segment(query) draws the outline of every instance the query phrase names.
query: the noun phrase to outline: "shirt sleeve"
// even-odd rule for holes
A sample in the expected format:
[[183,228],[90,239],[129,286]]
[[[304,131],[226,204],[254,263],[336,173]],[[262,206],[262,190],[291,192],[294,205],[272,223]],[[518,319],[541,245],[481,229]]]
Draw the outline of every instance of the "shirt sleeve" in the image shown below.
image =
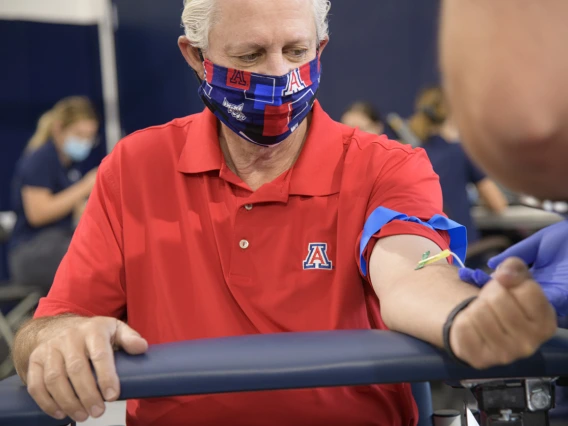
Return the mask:
[[[424,150],[420,148],[413,150],[397,150],[389,161],[390,165],[383,168],[375,182],[366,213],[367,220],[378,207],[384,207],[408,216],[413,216],[423,221],[427,221],[436,215],[444,215],[442,211],[442,194],[438,176],[434,172],[430,162]],[[450,240],[447,231],[437,231],[418,223],[399,220],[393,220],[385,225],[371,238],[361,254],[366,261],[368,266],[372,251],[378,239],[395,235],[414,235],[426,238],[434,242],[443,250],[448,249]],[[360,240],[361,242],[361,235],[356,246],[358,265],[361,271]],[[370,279],[369,274],[365,278]]]
[[481,181],[486,178],[485,173],[474,163],[463,149],[460,143],[459,146],[463,156],[465,160],[465,167],[467,168],[468,178],[469,182],[475,184],[479,183]]
[[86,210],[76,230],[68,251],[61,263],[50,291],[46,298],[42,298],[35,313],[35,317],[53,316],[65,313],[71,313],[83,316],[106,316],[124,319],[126,311],[126,303],[125,280],[122,245],[122,219],[119,183],[116,179],[112,153],[100,166],[95,186],[87,204]]
[[54,173],[54,168],[52,163],[36,156],[32,154],[22,162],[19,173],[20,173],[20,181],[22,186],[28,186],[46,188],[54,191],[54,182],[55,178]]

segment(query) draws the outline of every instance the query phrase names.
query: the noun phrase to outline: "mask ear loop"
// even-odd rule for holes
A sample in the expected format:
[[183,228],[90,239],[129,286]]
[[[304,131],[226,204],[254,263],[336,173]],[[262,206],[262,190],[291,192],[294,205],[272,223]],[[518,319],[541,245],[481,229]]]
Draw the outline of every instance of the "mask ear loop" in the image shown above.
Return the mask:
[[[197,71],[192,68],[193,71],[198,81],[199,85],[203,84],[203,80],[199,75]],[[203,53],[201,49],[198,49],[199,56],[202,62],[203,64],[205,60],[203,54]]]

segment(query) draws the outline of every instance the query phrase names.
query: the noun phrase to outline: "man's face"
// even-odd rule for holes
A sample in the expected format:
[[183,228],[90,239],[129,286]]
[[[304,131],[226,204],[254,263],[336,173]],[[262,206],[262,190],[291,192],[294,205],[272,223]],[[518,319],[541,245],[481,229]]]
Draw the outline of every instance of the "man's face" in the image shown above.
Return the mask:
[[245,70],[263,74],[279,76],[283,75],[315,58],[317,45],[316,25],[311,0],[216,0],[216,18],[209,36],[209,47],[204,56],[214,63],[225,67]]

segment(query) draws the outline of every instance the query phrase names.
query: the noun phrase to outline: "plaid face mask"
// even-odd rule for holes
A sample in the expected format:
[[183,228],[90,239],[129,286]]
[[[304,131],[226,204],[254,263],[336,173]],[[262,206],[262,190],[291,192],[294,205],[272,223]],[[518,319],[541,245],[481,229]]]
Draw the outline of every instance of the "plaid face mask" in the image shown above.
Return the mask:
[[315,100],[320,80],[321,66],[318,54],[315,59],[283,76],[272,76],[218,66],[204,59],[205,75],[198,92],[204,103],[219,120],[237,134],[249,142],[264,146],[275,145],[287,138],[307,116],[311,109]]

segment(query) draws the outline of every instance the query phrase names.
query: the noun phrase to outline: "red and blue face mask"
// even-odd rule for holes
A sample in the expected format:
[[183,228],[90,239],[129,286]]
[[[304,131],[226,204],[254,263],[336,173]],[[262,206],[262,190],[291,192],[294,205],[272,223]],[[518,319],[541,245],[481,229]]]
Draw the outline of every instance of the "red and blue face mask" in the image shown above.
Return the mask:
[[237,134],[249,142],[264,146],[271,146],[277,144],[287,138],[309,114],[315,100],[320,80],[321,66],[318,54],[315,59],[283,76],[273,76],[258,74],[246,71],[226,68],[214,64],[208,60],[204,60],[205,77],[199,89],[199,94],[205,104],[218,119]]

